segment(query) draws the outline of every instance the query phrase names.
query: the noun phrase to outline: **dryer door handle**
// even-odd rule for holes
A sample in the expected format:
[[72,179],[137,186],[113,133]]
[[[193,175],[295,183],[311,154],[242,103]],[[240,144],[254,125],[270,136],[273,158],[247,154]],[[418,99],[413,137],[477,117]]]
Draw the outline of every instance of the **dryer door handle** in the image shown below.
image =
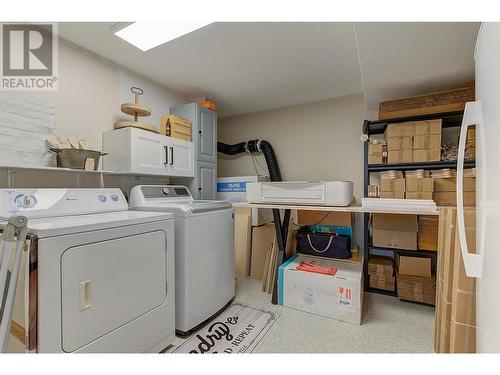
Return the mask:
[[80,283],[80,311],[83,311],[88,309],[93,306],[92,305],[92,291],[91,286],[92,280],[86,280],[81,282]]

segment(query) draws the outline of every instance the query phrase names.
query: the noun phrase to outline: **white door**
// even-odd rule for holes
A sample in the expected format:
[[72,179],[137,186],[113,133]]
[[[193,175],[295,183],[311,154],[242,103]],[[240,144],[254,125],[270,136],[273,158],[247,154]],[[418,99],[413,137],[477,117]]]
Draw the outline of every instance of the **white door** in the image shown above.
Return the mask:
[[199,186],[198,187],[198,199],[207,200],[212,200],[216,199],[216,183],[217,175],[216,164],[207,163],[201,162],[197,162],[197,178]]
[[166,154],[167,174],[171,176],[186,177],[194,177],[194,143],[171,138],[166,140],[163,146]]
[[203,161],[215,164],[217,156],[217,117],[216,113],[207,109],[200,108],[199,117],[199,126],[198,137],[199,137],[197,153],[197,158],[199,161]]
[[166,175],[165,162],[165,155],[166,151],[163,144],[163,137],[157,134],[137,129],[130,129],[131,133],[131,172],[137,173],[156,174]]
[[500,320],[498,316],[500,309],[500,255],[497,232],[500,227],[500,175],[498,171],[500,163],[500,148],[498,144],[500,136],[500,23],[483,23],[476,43],[475,62],[476,102],[467,103],[460,139],[465,140],[466,126],[474,124],[476,128],[477,153],[476,158],[477,181],[476,240],[476,255],[468,252],[463,210],[461,206],[461,184],[464,144],[460,142],[457,178],[457,197],[459,234],[465,268],[468,276],[478,277],[476,290],[477,298],[477,352],[500,352]]
[[163,304],[167,296],[166,253],[165,233],[161,231],[153,232],[68,248],[61,257],[61,283],[62,349],[67,352],[72,352],[102,337]]

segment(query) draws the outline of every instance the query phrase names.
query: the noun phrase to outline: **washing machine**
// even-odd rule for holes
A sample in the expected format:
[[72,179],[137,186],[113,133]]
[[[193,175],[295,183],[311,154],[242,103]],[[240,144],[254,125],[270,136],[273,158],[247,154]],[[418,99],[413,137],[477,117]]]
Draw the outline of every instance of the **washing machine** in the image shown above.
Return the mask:
[[17,286],[8,351],[49,352],[159,352],[172,344],[175,338],[175,299],[173,214],[129,211],[127,203],[120,189],[1,189],[0,194],[0,221],[17,214],[28,217],[29,233]]
[[133,188],[130,195],[130,209],[137,210],[168,212],[174,214],[175,226],[175,266],[176,288],[176,330],[182,334],[188,333],[214,316],[231,301],[235,293],[234,250],[234,217],[232,204],[226,201],[194,200],[186,186],[174,186],[140,185]]

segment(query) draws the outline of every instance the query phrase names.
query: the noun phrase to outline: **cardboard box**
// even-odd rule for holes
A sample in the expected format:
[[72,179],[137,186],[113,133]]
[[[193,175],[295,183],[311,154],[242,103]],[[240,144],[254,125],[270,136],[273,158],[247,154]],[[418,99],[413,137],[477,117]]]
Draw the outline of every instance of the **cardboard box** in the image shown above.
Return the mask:
[[424,135],[441,135],[442,124],[442,120],[440,119],[433,119],[435,120],[430,120],[418,121],[414,123],[414,134],[415,136]]
[[[269,178],[262,176],[245,176],[223,177],[217,178],[217,200],[226,200],[233,203],[246,202],[246,185],[248,182],[269,181]],[[252,208],[252,226],[257,226],[272,222],[273,218],[272,209],[262,209]]]
[[[278,304],[299,310],[339,320],[361,325],[363,296],[363,261],[354,262],[307,256],[300,254],[291,258],[279,267],[278,278]],[[295,268],[303,261],[337,269],[335,276],[300,271]]]
[[272,251],[275,237],[275,228],[273,222],[262,226],[253,227],[252,229],[251,260],[250,277],[255,279],[262,280],[267,256],[268,252]]
[[405,192],[406,182],[404,178],[398,178],[394,179],[381,179],[380,182],[380,191],[383,192]]
[[384,134],[386,139],[394,137],[401,137],[410,136],[410,137],[414,135],[414,123],[412,122],[406,122],[404,123],[396,123],[390,124],[387,126]]
[[437,251],[438,247],[438,238],[439,220],[439,216],[431,215],[420,215],[418,218],[418,247],[420,250]]
[[[456,192],[433,192],[433,198],[437,206],[456,206]],[[463,192],[463,200],[464,206],[475,206],[475,198],[476,192]]]
[[417,135],[413,137],[413,149],[434,149],[441,148],[441,134],[430,134],[428,135]]
[[251,225],[251,208],[235,208],[234,216],[235,218],[235,272],[237,278],[244,278],[249,276],[251,260],[251,238],[252,234]]
[[434,149],[414,149],[413,152],[413,162],[421,162],[440,161],[441,159],[441,150],[440,148],[436,148]]
[[398,294],[399,299],[404,300],[423,303],[431,305],[435,305],[436,301],[436,277],[428,277],[405,275],[397,273],[396,277]]
[[375,144],[369,143],[368,146],[368,164],[382,164],[383,162],[383,144],[379,143],[380,144]]
[[432,262],[431,258],[418,257],[404,256],[398,256],[398,273],[402,275],[409,275],[426,277],[430,278],[432,275],[431,268]]
[[411,136],[405,136],[403,137],[391,137],[386,139],[387,146],[387,150],[390,151],[400,150],[411,149],[413,148],[413,137]]
[[297,220],[300,225],[318,225],[333,226],[348,227],[352,227],[352,218],[351,213],[345,212],[331,212],[308,210],[297,210]]
[[409,250],[417,250],[417,234],[418,230],[417,217],[416,215],[377,214],[376,214],[372,214],[372,227],[373,245],[381,247],[406,249]]
[[433,178],[406,178],[406,191],[409,192],[433,192],[434,190],[434,182]]
[[404,191],[399,192],[384,191],[379,193],[379,197],[382,198],[400,199],[404,199],[405,197],[405,192],[402,192]]
[[406,195],[406,199],[421,199],[432,200],[433,198],[433,193],[431,192],[407,192]]
[[409,163],[413,162],[413,155],[412,151],[414,151],[410,149],[408,150],[407,150],[388,151],[388,164]]
[[395,277],[393,277],[387,278],[375,275],[369,275],[369,283],[371,288],[380,289],[390,291],[394,291],[395,289]]
[[[434,192],[456,192],[456,178],[454,177],[452,178],[434,178]],[[463,180],[463,192],[476,192],[476,179],[473,177],[464,177]]]
[[391,257],[372,255],[371,254],[368,263],[368,273],[371,275],[377,275],[383,277],[390,278],[394,276],[394,265],[393,260]]

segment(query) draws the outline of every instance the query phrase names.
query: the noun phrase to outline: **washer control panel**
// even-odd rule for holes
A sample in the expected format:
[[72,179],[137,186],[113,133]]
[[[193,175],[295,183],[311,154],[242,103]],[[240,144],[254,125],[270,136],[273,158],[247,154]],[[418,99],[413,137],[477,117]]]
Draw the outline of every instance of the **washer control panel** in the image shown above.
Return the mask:
[[114,188],[105,188],[101,189],[0,189],[0,218],[7,218],[15,214],[23,214],[29,218],[62,216],[97,213],[128,210],[128,205],[123,194],[120,189]]

